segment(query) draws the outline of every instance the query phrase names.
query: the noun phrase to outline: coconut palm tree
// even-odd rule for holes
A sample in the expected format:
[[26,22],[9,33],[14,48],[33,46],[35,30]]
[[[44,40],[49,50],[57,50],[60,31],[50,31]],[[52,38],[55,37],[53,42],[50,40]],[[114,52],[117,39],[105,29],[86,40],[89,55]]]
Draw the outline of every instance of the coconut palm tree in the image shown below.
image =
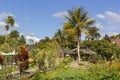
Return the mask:
[[95,27],[88,27],[88,30],[87,28],[89,35],[88,34],[85,38],[89,40],[99,39],[101,36],[99,32],[98,34],[99,29]]
[[[15,23],[13,16],[8,16],[6,20],[6,26],[5,24],[6,33],[5,44],[6,42],[7,46],[9,46],[7,42],[8,42],[7,37],[7,33],[9,29],[9,27],[14,27]],[[4,64],[5,68],[4,66],[4,80],[6,80],[7,70],[7,58],[5,56]]]
[[65,36],[62,30],[61,29],[57,29],[59,30],[55,33],[54,37],[60,45],[62,47],[66,46],[65,45]]
[[69,16],[65,16],[65,17],[67,20],[66,24],[67,22],[66,26],[67,25],[72,27],[71,31],[72,29],[75,30],[77,37],[77,41],[78,55],[78,59],[80,63],[80,56],[79,51],[80,47],[81,33],[85,31],[83,30],[85,30],[87,29],[85,28],[94,23],[94,20],[91,19],[87,16],[88,12],[89,11],[85,11],[82,7],[78,8],[71,10],[68,11]]
[[13,16],[8,16],[6,20],[6,26],[5,27],[7,32],[9,29],[9,27],[14,27],[15,23]]

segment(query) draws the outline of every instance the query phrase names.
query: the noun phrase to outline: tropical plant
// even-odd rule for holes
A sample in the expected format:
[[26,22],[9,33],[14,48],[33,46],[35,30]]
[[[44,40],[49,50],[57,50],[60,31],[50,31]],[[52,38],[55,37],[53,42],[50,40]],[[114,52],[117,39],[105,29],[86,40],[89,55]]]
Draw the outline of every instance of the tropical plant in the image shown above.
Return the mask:
[[91,40],[95,40],[96,38],[96,40],[100,38],[101,36],[99,32],[98,34],[99,29],[95,27],[88,27],[88,30],[87,28],[89,35],[86,36],[86,39]]
[[6,27],[6,31],[8,31],[10,26],[13,27],[14,27],[15,23],[13,16],[8,16],[6,20],[6,24],[5,29]]
[[105,40],[90,40],[92,41],[88,40],[84,40],[86,41],[83,41],[81,45],[85,46],[89,48],[95,52],[96,52],[96,54],[100,55],[103,59],[106,58],[107,60],[111,60],[109,59],[114,55],[116,55],[118,58],[120,54],[119,50],[120,52],[120,49],[114,44]]
[[0,65],[3,65],[3,58],[1,54],[0,57]]
[[113,39],[120,38],[120,34],[116,34],[118,35],[114,35],[110,36],[110,39]]
[[20,76],[23,72],[24,73],[25,70],[28,69],[29,65],[29,60],[28,62],[29,59],[28,52],[24,47],[20,47],[20,50],[18,56],[18,60],[17,60],[20,72]]
[[[8,16],[6,19],[6,26],[5,24],[6,33],[4,45],[8,47],[7,48],[6,50],[11,48],[10,47],[8,43],[9,42],[7,38],[8,37],[7,32],[8,34],[9,27],[14,27],[15,23],[13,16]],[[7,62],[7,57],[5,55],[4,62],[4,80],[6,80],[7,76],[11,74],[9,74],[10,72],[7,73],[8,70],[6,70],[10,68],[7,68],[8,63]],[[4,47],[4,46],[3,45],[3,47]],[[6,51],[5,50],[5,52],[6,52]],[[12,66],[12,65],[11,64],[11,66]],[[10,71],[10,70],[9,69],[9,71]]]
[[65,46],[65,35],[61,29],[58,29],[58,30],[55,34],[53,38],[55,38],[58,43],[59,43],[61,47]]
[[94,20],[91,19],[87,16],[88,12],[89,11],[85,11],[81,6],[80,8],[78,8],[71,10],[68,11],[69,15],[70,16],[65,16],[65,18],[66,18],[68,22],[67,22],[64,24],[69,26],[67,27],[71,26],[72,28],[73,29],[69,29],[73,31],[75,30],[77,37],[78,40],[77,41],[78,55],[79,63],[80,61],[80,55],[79,51],[80,47],[81,33],[83,32],[87,32],[85,30],[87,29],[85,28],[94,23]]

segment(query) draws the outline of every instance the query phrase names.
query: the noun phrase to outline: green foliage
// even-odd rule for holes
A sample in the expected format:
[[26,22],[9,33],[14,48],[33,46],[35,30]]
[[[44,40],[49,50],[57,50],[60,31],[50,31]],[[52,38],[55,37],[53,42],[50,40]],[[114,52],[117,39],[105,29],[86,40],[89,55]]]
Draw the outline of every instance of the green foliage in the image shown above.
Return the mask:
[[110,64],[91,64],[89,68],[90,69],[70,69],[58,68],[48,72],[45,74],[38,72],[36,72],[34,77],[31,79],[38,80],[119,80],[120,78],[120,71],[119,73],[120,69],[120,62],[119,61],[115,62],[110,66],[108,65]]
[[120,39],[120,34],[118,34],[116,35],[110,36],[111,39],[115,39],[119,37]]
[[84,42],[83,40],[82,46],[85,46],[96,52],[98,54],[102,56],[102,57],[107,59],[108,60],[109,60],[111,56],[115,54],[118,55],[120,54],[119,49],[120,51],[119,47],[118,49],[117,46],[114,44],[105,40],[96,40],[88,41],[90,40],[85,40]]
[[88,34],[85,38],[89,40],[98,40],[101,36],[99,32],[98,34],[99,29],[95,27],[89,27],[87,28],[89,35]]
[[8,16],[6,20],[6,23],[8,27],[9,25],[13,27],[15,24],[15,22],[13,16]]
[[0,45],[2,45],[5,41],[5,36],[0,36]]
[[9,44],[6,42],[4,43],[0,46],[0,51],[4,52],[8,53],[6,52],[11,52],[11,48]]
[[58,53],[59,49],[60,51],[60,45],[54,40],[53,40],[46,38],[45,40],[41,41],[37,44],[36,45],[39,49],[37,55],[36,53],[36,57],[39,67],[40,70],[41,68],[44,69],[52,67],[54,67],[58,64],[58,60],[57,59],[59,54]]

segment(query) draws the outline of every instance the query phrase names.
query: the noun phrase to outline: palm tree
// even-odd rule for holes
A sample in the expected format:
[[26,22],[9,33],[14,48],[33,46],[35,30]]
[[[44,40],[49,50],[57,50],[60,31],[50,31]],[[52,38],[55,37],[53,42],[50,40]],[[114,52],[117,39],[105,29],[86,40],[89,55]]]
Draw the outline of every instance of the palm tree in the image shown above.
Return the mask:
[[62,48],[63,47],[65,46],[65,36],[62,30],[61,29],[57,29],[59,30],[55,33],[54,37]]
[[[7,39],[7,33],[9,29],[9,27],[14,27],[15,23],[13,16],[8,16],[6,20],[6,25],[5,26],[6,30],[6,34],[5,43],[7,43],[8,47],[9,46],[7,42],[8,42]],[[5,56],[4,64],[5,62],[4,67],[5,65],[4,72],[5,72],[4,75],[4,79],[6,80],[6,76],[7,72],[6,74],[7,69],[6,65],[7,67],[7,58]]]
[[87,18],[88,11],[86,11],[81,7],[79,8],[78,8],[71,10],[68,11],[69,15],[70,16],[65,16],[65,17],[67,20],[68,21],[66,25],[68,25],[69,27],[69,25],[75,30],[77,37],[77,41],[78,55],[79,63],[80,61],[80,56],[79,51],[80,47],[81,33],[85,31],[83,30],[86,30],[86,27],[94,23],[94,20],[91,20],[88,16]]
[[88,30],[87,28],[89,35],[88,34],[85,38],[89,40],[99,39],[101,36],[99,32],[98,34],[99,29],[95,27],[88,27]]
[[6,26],[5,27],[7,32],[9,29],[9,27],[14,27],[15,23],[13,16],[8,16],[6,20]]

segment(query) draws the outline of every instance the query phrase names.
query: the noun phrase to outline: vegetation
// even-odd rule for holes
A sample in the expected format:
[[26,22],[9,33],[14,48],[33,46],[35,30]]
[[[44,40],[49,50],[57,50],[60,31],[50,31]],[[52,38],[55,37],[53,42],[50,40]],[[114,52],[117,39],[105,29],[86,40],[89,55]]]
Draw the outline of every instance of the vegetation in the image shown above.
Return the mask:
[[119,80],[120,78],[119,71],[120,67],[119,66],[120,62],[118,61],[114,62],[109,68],[109,66],[107,63],[101,64],[97,63],[99,64],[90,64],[89,63],[90,67],[89,69],[78,69],[80,70],[76,69],[69,69],[69,68],[67,69],[61,68],[50,71],[46,74],[43,74],[39,72],[36,72],[33,78],[29,80],[42,80],[40,79],[45,80],[94,80],[92,79],[99,80]]
[[[105,37],[101,38],[101,34],[99,33],[99,29],[93,26],[93,25],[95,21],[89,18],[88,15],[88,11],[86,11],[85,11],[82,7],[68,10],[68,16],[65,16],[66,22],[63,23],[63,28],[58,30],[54,35],[53,38],[45,37],[45,39],[42,39],[37,43],[26,44],[26,41],[24,35],[20,35],[20,33],[16,30],[11,31],[8,35],[7,31],[8,32],[10,27],[14,27],[15,22],[13,17],[12,16],[8,16],[6,20],[6,25],[5,27],[6,31],[6,35],[1,35],[0,38],[0,52],[13,52],[17,53],[19,54],[11,55],[3,55],[0,53],[0,66],[2,66],[2,70],[0,70],[0,79],[8,80],[12,80],[14,78],[16,79],[14,75],[16,75],[19,80],[49,80],[119,80],[120,78],[120,60],[119,62],[120,56],[120,47],[112,42],[111,39],[115,39],[120,38],[120,34],[112,36],[105,35]],[[87,35],[85,40],[81,40],[81,36],[83,32]],[[13,72],[17,71],[21,74],[19,76]],[[28,73],[24,73],[27,71],[28,69]],[[15,69],[15,65],[16,67],[18,69]]]
[[88,12],[89,11],[85,11],[81,6],[80,8],[78,8],[74,10],[70,10],[68,11],[69,15],[70,16],[65,16],[65,18],[69,21],[65,23],[64,22],[65,27],[69,27],[71,28],[67,28],[67,32],[69,30],[70,33],[71,31],[71,30],[75,32],[78,40],[77,41],[78,45],[77,43],[78,53],[78,58],[80,63],[80,52],[79,54],[80,50],[79,52],[80,46],[80,42],[81,38],[80,40],[81,36],[81,33],[84,32],[85,32],[86,28],[87,27],[94,23],[94,20],[91,19],[87,16]]
[[119,58],[120,50],[116,45],[112,43],[105,40],[96,40],[92,41],[86,40],[84,41],[83,41],[82,45],[85,46],[86,46],[92,50],[96,52],[96,54],[100,55],[101,56],[103,57],[101,58],[106,58],[107,60],[111,60],[110,59],[113,54],[115,58]]

